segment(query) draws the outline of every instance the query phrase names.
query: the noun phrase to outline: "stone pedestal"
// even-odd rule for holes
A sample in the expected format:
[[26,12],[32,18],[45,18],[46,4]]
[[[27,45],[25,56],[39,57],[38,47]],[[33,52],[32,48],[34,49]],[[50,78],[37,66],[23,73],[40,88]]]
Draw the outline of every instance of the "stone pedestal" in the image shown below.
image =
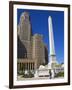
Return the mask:
[[38,71],[36,69],[34,76],[35,78],[38,77]]
[[51,73],[51,78],[54,78],[55,74],[53,68],[51,71],[52,75]]

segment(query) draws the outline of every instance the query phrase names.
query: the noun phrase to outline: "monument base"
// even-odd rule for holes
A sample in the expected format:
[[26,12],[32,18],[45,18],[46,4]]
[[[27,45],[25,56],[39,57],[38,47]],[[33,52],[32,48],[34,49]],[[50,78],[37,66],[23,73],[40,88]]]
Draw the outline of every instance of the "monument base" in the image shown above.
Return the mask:
[[58,65],[58,63],[56,59],[56,55],[50,55],[49,57],[49,61],[50,61],[48,65],[49,65],[49,68],[54,69],[55,65]]

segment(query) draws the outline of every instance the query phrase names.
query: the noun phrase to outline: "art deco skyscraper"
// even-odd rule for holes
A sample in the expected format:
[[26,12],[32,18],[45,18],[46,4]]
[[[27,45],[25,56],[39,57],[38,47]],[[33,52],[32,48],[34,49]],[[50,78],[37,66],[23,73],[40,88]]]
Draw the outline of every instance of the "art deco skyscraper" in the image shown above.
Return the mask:
[[20,34],[22,35],[20,35],[23,40],[30,40],[31,38],[31,26],[29,14],[28,12],[24,12],[24,14],[23,12],[20,18]]
[[32,35],[31,30],[31,26],[30,17],[28,12],[23,12],[20,17],[20,21],[18,27],[18,36],[20,40],[20,43],[22,43],[22,44],[18,44],[19,50],[20,57],[21,55],[23,59],[24,56],[24,58],[28,58],[31,59],[32,58],[32,54],[31,50],[32,52],[31,47],[32,49],[31,44],[31,33]]
[[57,63],[56,58],[55,50],[54,41],[53,30],[52,19],[50,15],[48,18],[49,31],[49,41],[50,49],[50,53],[49,60],[51,65],[56,64]]

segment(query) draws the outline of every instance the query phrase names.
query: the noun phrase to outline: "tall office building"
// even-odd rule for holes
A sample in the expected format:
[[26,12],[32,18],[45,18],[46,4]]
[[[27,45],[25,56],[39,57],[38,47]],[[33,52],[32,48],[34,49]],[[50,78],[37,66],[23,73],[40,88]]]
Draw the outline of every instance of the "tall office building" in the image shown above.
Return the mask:
[[28,12],[23,12],[20,17],[20,20],[18,26],[18,36],[16,37],[18,37],[17,41],[18,39],[17,44],[17,50],[18,64],[18,71],[21,70],[37,70],[35,69],[39,68],[39,66],[43,64],[47,64],[48,63],[47,60],[48,62],[47,57],[45,60],[45,50],[46,52],[45,48],[46,50],[43,40],[43,36],[39,34],[36,34],[32,35],[31,25],[30,21],[30,17]]

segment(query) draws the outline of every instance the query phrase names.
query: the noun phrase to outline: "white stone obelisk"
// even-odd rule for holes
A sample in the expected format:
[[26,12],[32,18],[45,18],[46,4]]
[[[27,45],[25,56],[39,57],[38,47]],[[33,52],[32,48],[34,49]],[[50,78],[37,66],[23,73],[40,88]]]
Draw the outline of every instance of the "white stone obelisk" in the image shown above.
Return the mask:
[[49,31],[49,37],[50,49],[50,55],[55,55],[55,54],[54,41],[53,32],[52,19],[50,15],[48,19]]
[[53,31],[52,18],[53,17],[49,16],[48,19],[49,32],[49,40],[50,52],[49,60],[49,64],[51,67],[52,69],[56,63],[57,64],[55,51],[54,40]]

